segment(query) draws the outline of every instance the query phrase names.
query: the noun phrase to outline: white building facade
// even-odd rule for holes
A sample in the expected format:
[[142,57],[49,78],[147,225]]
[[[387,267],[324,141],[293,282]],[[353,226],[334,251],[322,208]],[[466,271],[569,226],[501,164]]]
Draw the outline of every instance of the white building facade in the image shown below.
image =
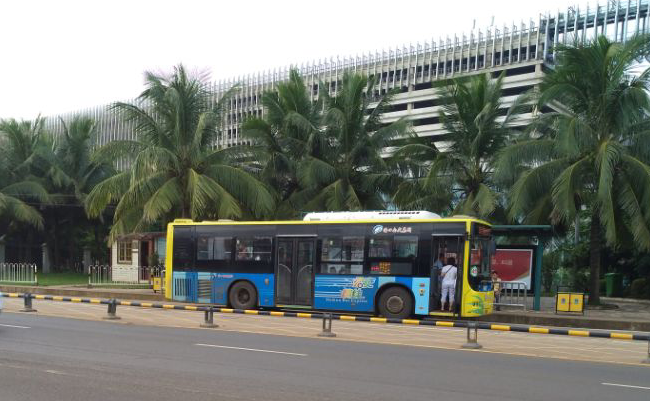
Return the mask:
[[[279,82],[287,80],[291,68],[297,69],[303,77],[314,100],[318,97],[319,82],[323,82],[332,95],[336,95],[343,75],[347,70],[377,77],[378,81],[373,95],[378,96],[392,90],[399,92],[394,98],[390,111],[382,117],[387,124],[403,117],[411,121],[416,135],[430,137],[434,140],[444,132],[438,120],[440,108],[440,93],[432,87],[435,82],[468,75],[490,73],[493,78],[504,72],[503,106],[508,108],[516,97],[539,84],[547,68],[551,68],[555,58],[554,44],[591,40],[597,35],[605,35],[616,41],[623,41],[635,34],[650,32],[649,0],[610,1],[582,8],[571,7],[553,14],[548,14],[517,24],[489,27],[447,37],[380,51],[368,52],[350,57],[335,57],[214,82],[210,84],[217,100],[234,86],[239,85],[228,100],[217,145],[223,147],[246,143],[241,134],[241,123],[250,116],[264,116],[261,95],[266,91],[273,91]],[[59,117],[66,121],[78,113],[96,119],[98,126],[97,146],[118,139],[135,139],[133,125],[120,119],[104,105],[47,119],[47,127],[57,133],[63,129]],[[531,108],[519,116],[518,124],[525,125],[536,111]]]

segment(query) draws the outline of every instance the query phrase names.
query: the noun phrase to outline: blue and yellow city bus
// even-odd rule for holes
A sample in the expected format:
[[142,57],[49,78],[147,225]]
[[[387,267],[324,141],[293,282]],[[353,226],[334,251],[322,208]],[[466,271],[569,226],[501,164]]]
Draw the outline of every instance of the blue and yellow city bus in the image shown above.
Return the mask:
[[[169,300],[224,305],[238,309],[265,308],[301,308],[356,313],[378,313],[389,318],[403,318],[413,315],[432,315],[474,317],[491,313],[494,296],[490,289],[481,290],[480,283],[489,279],[491,254],[494,247],[489,223],[465,216],[446,218],[427,212],[336,212],[338,213],[309,213],[303,221],[262,221],[252,222],[176,220],[168,225],[166,260],[166,296]],[[444,261],[456,259],[457,275],[454,309],[450,312],[440,311],[440,269]]]

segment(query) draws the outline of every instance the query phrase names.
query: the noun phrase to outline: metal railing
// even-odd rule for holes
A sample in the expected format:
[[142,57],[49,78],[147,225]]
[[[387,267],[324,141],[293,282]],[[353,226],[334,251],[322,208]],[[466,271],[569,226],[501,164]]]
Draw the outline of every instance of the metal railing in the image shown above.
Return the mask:
[[[521,307],[525,311],[528,307],[528,293],[526,283],[521,281],[498,281],[499,291],[495,291],[495,298],[494,305],[497,310],[501,307]],[[493,289],[493,282],[489,280],[482,283],[483,288],[489,288]]]
[[29,284],[37,285],[38,281],[37,268],[36,264],[30,263],[0,263],[0,282],[6,283]]
[[126,286],[151,287],[153,278],[160,277],[164,270],[164,266],[139,266],[135,267],[129,266],[92,265],[89,267],[88,280],[88,286]]

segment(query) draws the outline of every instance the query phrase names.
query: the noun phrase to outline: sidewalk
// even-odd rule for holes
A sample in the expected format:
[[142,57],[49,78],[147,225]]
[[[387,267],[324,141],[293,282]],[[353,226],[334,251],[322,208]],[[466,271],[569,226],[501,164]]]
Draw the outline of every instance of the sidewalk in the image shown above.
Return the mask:
[[[616,305],[617,309],[586,309],[584,315],[564,314],[554,314],[554,297],[541,297],[541,311],[514,309],[506,309],[480,318],[481,321],[497,323],[522,324],[529,325],[594,329],[637,331],[650,332],[650,302],[610,298],[603,298],[603,303]],[[96,298],[116,298],[122,300],[161,302],[166,301],[161,293],[155,293],[149,289],[88,288],[80,286],[56,286],[44,287],[22,286],[6,286],[0,285],[0,292],[15,292],[73,297]]]
[[[650,301],[642,300],[631,300],[619,298],[600,298],[605,307],[592,308],[587,305],[583,315],[579,314],[555,314],[555,297],[541,297],[541,311],[502,308],[502,310],[480,319],[484,321],[518,324],[569,327],[613,330],[650,331]],[[607,308],[611,305],[613,309]]]

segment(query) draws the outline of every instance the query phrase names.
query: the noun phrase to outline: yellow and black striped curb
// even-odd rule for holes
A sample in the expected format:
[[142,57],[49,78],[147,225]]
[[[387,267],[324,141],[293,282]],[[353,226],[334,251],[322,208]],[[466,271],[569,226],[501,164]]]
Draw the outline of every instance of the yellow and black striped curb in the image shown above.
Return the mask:
[[[32,299],[95,304],[127,306],[137,307],[182,310],[209,312],[268,316],[322,319],[330,316],[333,320],[383,323],[428,326],[463,328],[468,328],[468,321],[425,320],[415,319],[399,319],[365,316],[356,316],[315,312],[317,313],[256,310],[247,310],[206,306],[179,305],[145,302],[123,301],[112,299],[82,298],[45,295],[29,295]],[[587,330],[556,328],[551,328],[523,325],[514,325],[496,324],[484,322],[475,322],[478,329],[527,333],[561,335],[585,337],[607,338],[625,340],[650,341],[650,333],[625,333],[600,330]],[[2,297],[17,298],[25,298],[28,294],[16,293],[0,293]]]

